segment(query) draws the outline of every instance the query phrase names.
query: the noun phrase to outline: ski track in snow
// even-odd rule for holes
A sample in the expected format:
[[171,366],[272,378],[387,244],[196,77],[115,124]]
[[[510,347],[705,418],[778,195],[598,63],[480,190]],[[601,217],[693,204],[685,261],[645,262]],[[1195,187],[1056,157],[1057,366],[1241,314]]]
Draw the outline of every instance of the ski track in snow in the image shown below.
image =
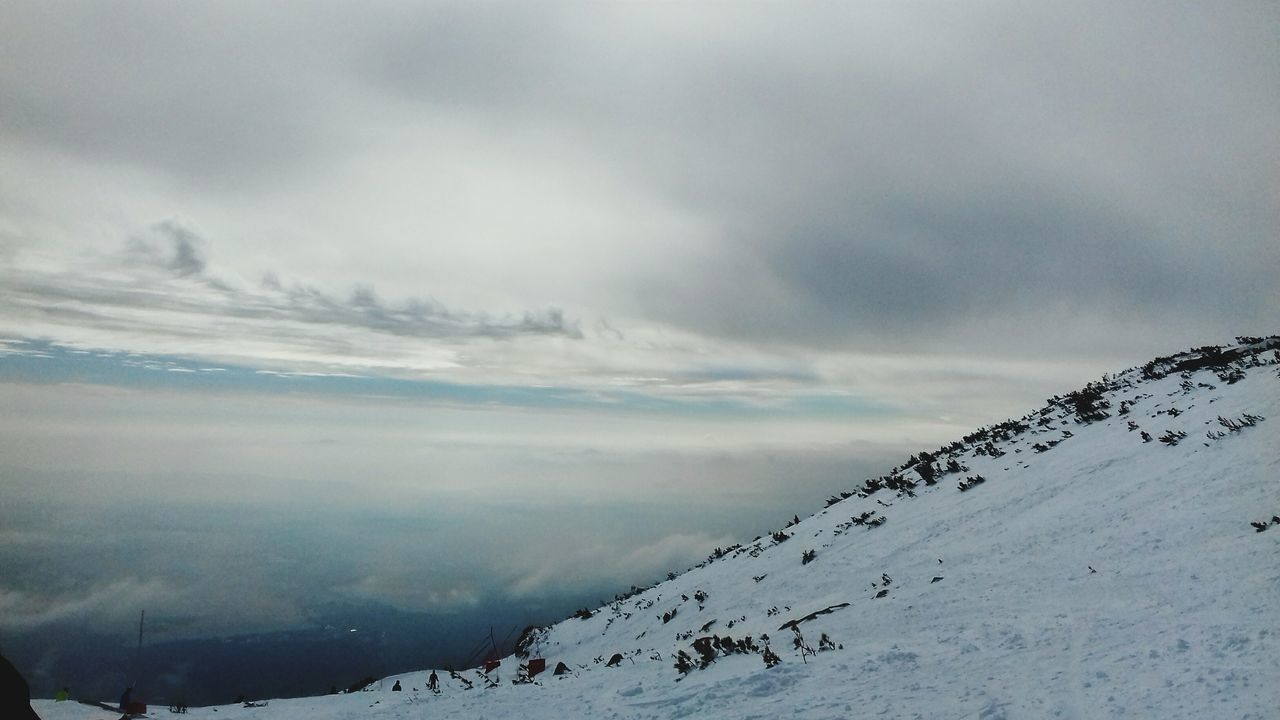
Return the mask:
[[[320,720],[348,718],[686,718],[1064,718],[1277,718],[1280,707],[1280,525],[1258,533],[1248,523],[1280,514],[1280,377],[1271,350],[1230,385],[1210,368],[1143,381],[1136,369],[1117,376],[1108,417],[1082,425],[1061,405],[1052,405],[1047,428],[1031,413],[1028,431],[996,444],[1003,457],[976,456],[969,444],[953,457],[968,468],[904,498],[887,489],[841,501],[789,528],[790,539],[777,544],[769,535],[648,590],[548,628],[534,648],[549,666],[534,684],[511,684],[520,659],[508,656],[492,675],[501,684],[486,690],[477,670],[466,671],[477,687],[468,691],[442,671],[440,696],[425,692],[426,670],[387,678],[370,691],[323,697],[271,700],[267,707],[192,708],[185,717],[203,720]],[[675,652],[685,651],[697,662],[692,640],[714,634],[769,644],[782,663],[767,669],[758,653],[725,655],[682,676],[673,666]],[[840,603],[850,604],[800,624],[806,643],[816,648],[823,632],[842,647],[801,658],[782,624]],[[115,720],[119,715],[74,703],[32,702],[44,720]],[[1212,440],[1205,433],[1224,431],[1217,417],[1238,418],[1248,412],[1265,420]],[[868,510],[887,518],[879,527],[848,526],[848,520]],[[956,482],[978,474],[987,482],[960,493]],[[1170,430],[1187,433],[1175,446],[1157,439]],[[554,678],[550,671],[561,660],[573,674]],[[626,656],[619,668],[604,667],[614,652]],[[1042,453],[1031,446],[1063,437],[1072,434]],[[1120,401],[1136,401],[1126,415],[1119,414]],[[812,548],[817,557],[802,565],[801,554]],[[389,691],[396,679],[406,691]]]

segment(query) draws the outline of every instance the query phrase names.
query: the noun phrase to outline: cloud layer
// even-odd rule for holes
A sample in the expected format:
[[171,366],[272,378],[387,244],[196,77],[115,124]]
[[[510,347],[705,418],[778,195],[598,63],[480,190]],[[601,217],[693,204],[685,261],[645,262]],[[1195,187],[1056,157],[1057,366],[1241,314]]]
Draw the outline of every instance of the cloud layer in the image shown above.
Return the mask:
[[[1223,337],[1274,322],[1280,262],[1277,233],[1280,102],[1270,90],[1280,73],[1272,38],[1280,20],[1267,3],[1202,9],[1079,3],[1060,9],[993,3],[963,10],[937,5],[752,7],[728,16],[709,6],[449,5],[318,11],[297,5],[219,5],[193,13],[152,2],[111,9],[19,3],[2,32],[9,59],[0,72],[10,176],[31,178],[40,193],[10,181],[3,187],[3,243],[19,256],[62,263],[78,251],[138,234],[169,236],[150,257],[180,278],[205,278],[209,268],[189,225],[164,219],[190,215],[216,239],[221,265],[247,278],[273,268],[304,280],[221,297],[222,313],[435,339],[461,336],[578,335],[579,324],[691,334],[701,341],[814,352],[951,347],[995,353],[1071,347],[1054,328],[1069,320],[1083,355],[1119,344],[1141,353],[1173,349],[1148,328],[1171,325]],[[44,279],[92,305],[139,302],[55,275]],[[114,183],[75,204],[80,185],[107,177]],[[18,284],[37,307],[67,301]],[[538,309],[459,313],[456,306]],[[378,301],[372,286],[403,301]],[[80,41],[91,26],[102,42]]]

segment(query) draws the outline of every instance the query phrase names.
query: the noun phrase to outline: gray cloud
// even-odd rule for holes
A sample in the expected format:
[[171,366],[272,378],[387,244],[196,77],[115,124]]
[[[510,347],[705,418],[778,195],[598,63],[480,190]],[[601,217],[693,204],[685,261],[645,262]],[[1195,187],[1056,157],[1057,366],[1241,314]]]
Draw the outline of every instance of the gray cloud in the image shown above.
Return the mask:
[[[1214,9],[1096,5],[1044,8],[991,4],[956,15],[947,8],[833,10],[828,6],[787,7],[784,19],[764,11],[707,18],[690,8],[665,9],[666,26],[647,13],[506,16],[497,22],[428,13],[387,42],[366,70],[393,91],[433,107],[476,113],[477,122],[535,127],[571,135],[681,207],[712,218],[724,236],[723,250],[698,266],[637,282],[638,302],[653,316],[720,336],[821,345],[896,341],[1022,308],[1132,319],[1137,324],[1222,320],[1248,325],[1273,321],[1280,253],[1275,242],[1280,101],[1269,90],[1280,77],[1280,64],[1270,37],[1280,24],[1274,8],[1253,4]],[[1045,336],[1023,321],[1005,329]],[[629,19],[631,32],[612,32]],[[448,27],[450,41],[434,42]]]
[[52,597],[33,594],[11,588],[0,588],[0,630],[34,630],[50,624],[90,616],[98,618],[106,615],[117,621],[132,615],[134,608],[175,594],[171,588],[167,588],[158,580],[141,581],[135,578],[126,578],[103,584],[71,597]]
[[[1213,8],[1095,4],[1043,7],[996,3],[961,10],[944,5],[902,7],[758,6],[729,15],[704,6],[445,5],[411,8],[382,5],[347,13],[342,7],[219,5],[193,12],[158,2],[123,7],[16,5],[0,34],[9,56],[0,73],[7,129],[15,137],[174,173],[186,183],[300,179],[347,157],[364,127],[377,127],[384,116],[413,117],[429,136],[459,121],[490,134],[499,146],[554,148],[569,141],[631,187],[714,229],[717,246],[694,262],[634,272],[619,292],[635,314],[707,334],[751,342],[849,348],[989,324],[990,317],[1060,313],[1144,324],[1182,322],[1233,330],[1274,321],[1280,271],[1277,214],[1280,61],[1273,40],[1280,18],[1273,4],[1248,2]],[[409,334],[570,332],[556,311],[497,322],[451,314],[429,300],[388,307],[362,292],[340,301],[303,286],[283,290],[284,310],[265,300],[256,310]],[[190,243],[165,260],[175,272],[197,274],[203,262]],[[1051,337],[1026,320],[1007,320],[1002,335]]]
[[[0,75],[0,87],[7,100],[3,115],[8,133],[106,161],[164,170],[187,182],[228,188],[307,164],[332,127],[322,120],[335,96],[298,73],[308,65],[323,66],[326,48],[287,41],[282,15],[249,16],[148,2],[132,4],[81,4],[56,8],[38,3],[7,4],[5,28],[0,33],[7,57]],[[305,33],[305,23],[293,24],[295,32]]]
[[351,341],[350,332],[358,331],[428,340],[464,340],[474,338],[508,340],[524,336],[583,337],[577,322],[568,319],[560,308],[528,310],[514,316],[452,310],[433,298],[409,298],[395,305],[381,300],[370,285],[357,285],[345,299],[302,283],[284,285],[273,271],[256,288],[234,283],[210,272],[203,248],[208,244],[193,231],[174,221],[163,221],[128,242],[124,252],[107,258],[101,266],[76,270],[0,274],[10,292],[5,305],[58,322],[107,329],[143,331],[180,338],[209,337],[227,332],[225,322],[238,321],[231,337],[289,337],[339,348]]
[[148,263],[171,271],[179,277],[203,274],[207,265],[203,250],[203,240],[192,231],[171,220],[167,220],[150,227],[146,237],[135,237],[128,242],[128,252],[144,263]]

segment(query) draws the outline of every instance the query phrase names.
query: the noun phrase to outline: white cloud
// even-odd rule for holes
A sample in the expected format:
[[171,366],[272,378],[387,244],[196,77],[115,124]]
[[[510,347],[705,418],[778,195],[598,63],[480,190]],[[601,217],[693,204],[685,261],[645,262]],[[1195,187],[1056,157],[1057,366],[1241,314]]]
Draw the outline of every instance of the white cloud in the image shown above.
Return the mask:
[[562,592],[564,587],[580,585],[584,580],[620,587],[632,584],[651,583],[660,580],[673,569],[689,567],[705,558],[716,547],[726,547],[734,543],[731,536],[712,536],[702,533],[675,533],[638,547],[606,543],[594,544],[583,547],[548,544],[538,556],[523,556],[527,568],[510,584],[509,591],[514,597],[537,597]]
[[27,592],[0,587],[0,628],[13,631],[31,631],[52,623],[68,621],[92,621],[100,627],[115,625],[121,628],[128,627],[128,618],[136,618],[139,610],[160,605],[172,606],[183,593],[162,580],[130,577],[93,587],[82,593],[54,595],[42,592]]

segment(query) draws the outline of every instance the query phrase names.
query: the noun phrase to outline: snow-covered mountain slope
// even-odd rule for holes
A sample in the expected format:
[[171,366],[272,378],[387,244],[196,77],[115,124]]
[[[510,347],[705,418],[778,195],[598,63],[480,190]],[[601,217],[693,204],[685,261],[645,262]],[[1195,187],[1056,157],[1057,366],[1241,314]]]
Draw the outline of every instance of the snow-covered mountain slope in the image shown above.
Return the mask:
[[[699,566],[665,582],[523,637],[520,652],[546,660],[548,670],[528,683],[516,683],[522,658],[509,657],[485,679],[477,669],[455,676],[441,671],[441,694],[425,691],[426,671],[384,680],[377,691],[272,702],[265,708],[193,708],[189,716],[270,720],[362,717],[707,718],[1280,718],[1280,343],[1277,336],[1163,358],[1103,380],[1018,419],[979,430],[946,448],[921,454],[809,517],[743,546],[723,550]],[[36,709],[48,720],[86,716],[84,708],[39,701]],[[561,661],[571,672],[552,676]],[[398,678],[405,691],[389,691]]]

